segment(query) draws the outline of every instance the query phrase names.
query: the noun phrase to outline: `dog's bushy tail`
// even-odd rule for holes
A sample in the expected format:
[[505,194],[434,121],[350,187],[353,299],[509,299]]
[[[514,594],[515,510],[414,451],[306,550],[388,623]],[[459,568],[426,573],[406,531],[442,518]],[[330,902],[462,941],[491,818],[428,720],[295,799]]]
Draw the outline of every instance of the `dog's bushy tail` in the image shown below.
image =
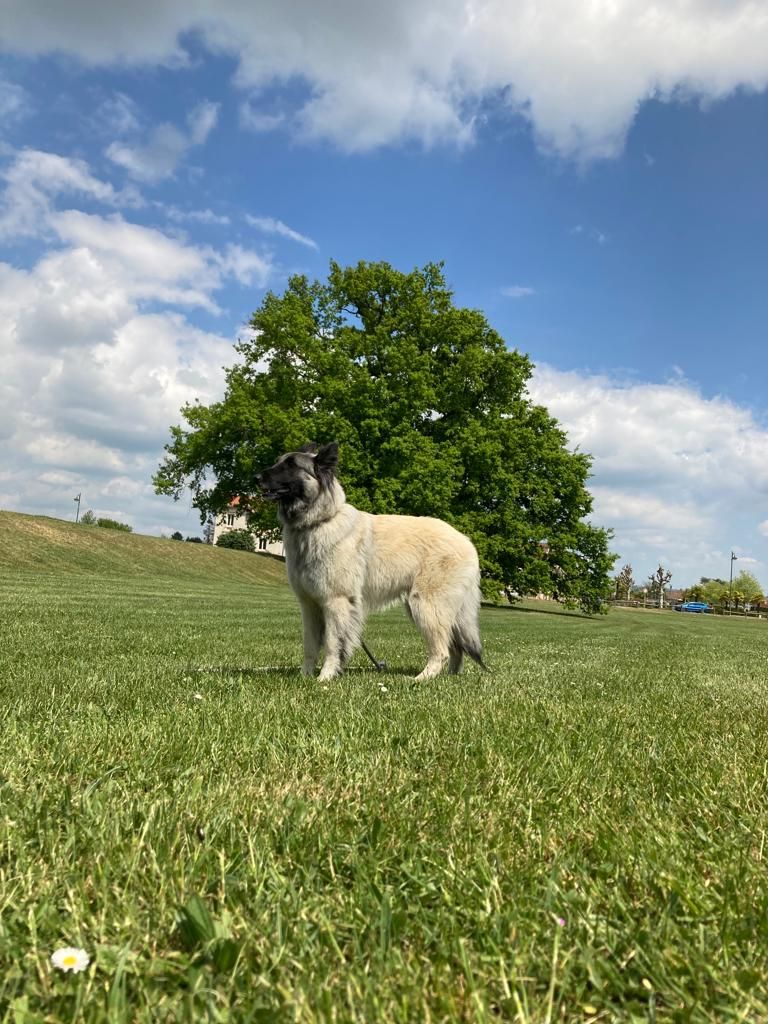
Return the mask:
[[483,659],[482,642],[480,636],[478,618],[480,600],[479,602],[479,593],[470,599],[465,600],[453,625],[451,632],[451,645],[469,656],[485,671],[490,671]]

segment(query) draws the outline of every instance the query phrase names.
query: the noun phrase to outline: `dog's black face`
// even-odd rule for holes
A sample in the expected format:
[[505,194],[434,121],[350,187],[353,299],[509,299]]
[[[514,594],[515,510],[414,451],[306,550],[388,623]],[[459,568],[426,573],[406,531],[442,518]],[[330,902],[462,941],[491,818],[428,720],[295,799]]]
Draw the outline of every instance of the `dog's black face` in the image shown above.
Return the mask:
[[318,496],[323,489],[331,485],[338,460],[338,444],[334,442],[319,449],[315,443],[306,444],[300,451],[285,454],[271,467],[256,475],[256,479],[265,498],[279,502],[284,509],[296,509],[309,506]]

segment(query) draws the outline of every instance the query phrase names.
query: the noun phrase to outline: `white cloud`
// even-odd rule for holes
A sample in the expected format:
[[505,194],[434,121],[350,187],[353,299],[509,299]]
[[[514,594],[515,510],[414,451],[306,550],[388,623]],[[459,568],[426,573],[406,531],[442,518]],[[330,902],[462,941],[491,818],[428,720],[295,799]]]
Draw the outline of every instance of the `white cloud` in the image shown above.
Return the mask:
[[286,117],[284,113],[270,113],[257,109],[255,105],[256,99],[243,101],[239,109],[239,119],[242,127],[255,132],[267,132],[275,130],[286,124]]
[[232,275],[243,285],[252,285],[265,286],[271,271],[271,266],[268,260],[251,250],[247,250],[238,245],[229,245],[223,254],[219,254],[217,258],[218,262],[225,274]]
[[113,137],[133,134],[141,129],[141,119],[138,106],[133,99],[121,92],[116,92],[110,97],[104,100],[97,109],[94,118],[94,123],[99,129]]
[[[157,301],[182,306],[203,308],[214,314],[220,311],[211,294],[221,285],[222,273],[231,273],[223,264],[223,257],[214,251],[189,245],[165,235],[159,230],[130,223],[118,216],[106,218],[73,210],[52,215],[51,224],[61,241],[72,247],[61,253],[50,254],[43,263],[57,295],[61,289],[70,289],[71,301],[58,307],[70,309],[87,294],[99,307],[116,303],[121,307],[138,302]],[[67,274],[58,272],[65,267]]]
[[763,536],[768,537],[768,520],[765,520],[758,524],[758,530]]
[[578,224],[570,229],[570,234],[580,236],[595,242],[599,245],[605,245],[609,240],[607,234],[592,226],[587,226],[582,224]]
[[[308,88],[289,115],[292,125],[312,137],[329,138],[345,149],[365,149],[414,137],[428,144],[445,140],[463,145],[473,134],[476,114],[485,101],[501,102],[510,113],[530,120],[540,147],[581,160],[617,155],[640,104],[650,96],[663,100],[679,97],[716,100],[740,88],[763,90],[768,83],[768,8],[751,0],[672,0],[661,6],[638,0],[592,3],[585,0],[522,0],[512,5],[502,0],[407,0],[381,5],[371,1],[325,5],[322,18],[309,0],[287,5],[274,0],[253,4],[223,0],[215,6],[171,0],[105,6],[97,0],[72,0],[67,4],[30,4],[24,0],[6,0],[2,36],[5,47],[25,53],[68,52],[89,63],[181,65],[190,61],[179,39],[191,32],[214,52],[234,54],[239,61],[236,83],[246,90],[297,80]],[[255,128],[273,128],[284,115],[260,112],[252,101],[241,117]],[[169,173],[161,152],[178,146],[177,136],[156,139],[155,174]],[[119,151],[127,166],[137,166],[128,151]]]
[[195,107],[188,116],[188,121],[190,141],[193,145],[200,145],[204,144],[218,120],[219,105],[209,101],[204,101]]
[[505,286],[500,289],[502,296],[509,297],[515,299],[528,297],[536,293],[536,291],[533,287],[521,285],[514,285],[512,286]]
[[23,117],[30,109],[30,100],[26,90],[14,83],[0,79],[0,125],[16,121]]
[[[51,245],[28,270],[0,263],[0,465],[0,506],[67,517],[73,512],[72,496],[82,489],[85,506],[145,528],[162,524],[199,534],[195,513],[153,496],[150,480],[182,406],[197,399],[208,403],[220,397],[224,387],[223,367],[236,359],[231,338],[194,327],[181,311],[190,307],[220,313],[214,297],[228,283],[237,282],[255,289],[266,284],[273,270],[269,256],[233,244],[222,249],[190,243],[185,237],[172,236],[155,227],[132,223],[116,213],[105,216],[77,209],[56,209],[56,200],[79,195],[114,206],[119,195],[111,185],[94,177],[85,163],[34,152],[19,154],[6,172],[5,207],[17,216],[5,218],[5,231],[12,237],[32,233],[26,214],[36,209],[35,233]],[[20,195],[25,217],[12,204]]]
[[768,507],[768,430],[757,421],[750,410],[718,397],[706,398],[682,378],[666,384],[619,382],[604,376],[559,371],[547,366],[537,367],[529,390],[534,400],[546,406],[568,432],[569,444],[593,455],[591,490],[595,499],[594,521],[616,529],[614,548],[640,572],[650,571],[660,559],[670,564],[679,583],[690,582],[702,575],[722,575],[731,549],[751,560],[767,576],[768,546],[755,529],[754,509]]
[[25,149],[15,154],[13,159],[0,175],[4,185],[0,201],[0,238],[45,235],[55,196],[63,194],[78,195],[112,207],[141,205],[141,199],[133,189],[117,190],[110,184],[95,177],[83,161],[32,149]]
[[231,223],[230,218],[226,215],[217,214],[213,211],[207,208],[202,210],[183,210],[173,206],[166,206],[162,204],[158,204],[163,210],[168,219],[178,223],[189,222],[193,222],[208,225],[223,226],[227,226]]
[[[194,328],[179,312],[140,313],[127,302],[110,317],[86,319],[83,331],[55,331],[53,351],[31,347],[25,342],[23,322],[4,322],[0,328],[0,354],[5,370],[0,392],[2,407],[13,414],[0,417],[0,462],[4,467],[2,507],[67,517],[73,510],[72,497],[82,489],[84,506],[129,521],[141,529],[165,520],[171,526],[181,517],[186,533],[200,532],[193,515],[153,496],[150,480],[169,436],[169,426],[180,421],[180,406],[198,399],[206,403],[221,397],[224,383],[223,367],[235,358],[230,339]],[[46,292],[43,278],[31,273],[24,301],[26,317],[66,322],[66,313],[55,308],[56,299]],[[73,278],[70,290],[77,293],[81,283]]]
[[[39,263],[32,276],[36,282],[33,299],[28,308],[18,303],[31,279],[19,274],[7,294],[13,298],[20,333],[28,329],[29,342],[38,344],[37,338],[56,335],[55,327],[63,328],[62,316],[68,320],[73,330],[87,338],[94,330],[98,333],[137,302],[158,301],[176,305],[201,307],[213,313],[221,312],[211,296],[228,276],[244,284],[265,285],[273,267],[269,257],[238,246],[229,246],[223,251],[191,245],[156,228],[131,223],[118,214],[106,217],[77,210],[55,210],[54,198],[62,193],[79,193],[113,206],[134,196],[117,192],[110,184],[96,179],[82,161],[74,161],[49,153],[27,150],[17,155],[4,174],[6,186],[0,198],[0,235],[16,238],[34,234],[57,240],[67,248],[49,252]],[[2,271],[8,280],[16,273],[5,264]]]
[[218,105],[205,100],[191,111],[187,119],[188,131],[184,131],[169,123],[162,123],[154,128],[146,144],[142,145],[130,145],[124,142],[114,142],[106,149],[106,155],[115,163],[126,169],[131,176],[143,182],[154,183],[173,175],[180,162],[192,147],[202,145],[215,125],[218,117]]
[[318,250],[318,245],[314,240],[294,230],[280,220],[270,217],[259,217],[247,214],[245,218],[247,223],[261,231],[270,234],[275,234],[286,238],[313,249]]
[[125,469],[125,462],[119,452],[93,441],[66,435],[56,435],[40,433],[24,444],[22,452],[36,463],[61,467],[76,467],[80,469],[89,469],[115,471]]

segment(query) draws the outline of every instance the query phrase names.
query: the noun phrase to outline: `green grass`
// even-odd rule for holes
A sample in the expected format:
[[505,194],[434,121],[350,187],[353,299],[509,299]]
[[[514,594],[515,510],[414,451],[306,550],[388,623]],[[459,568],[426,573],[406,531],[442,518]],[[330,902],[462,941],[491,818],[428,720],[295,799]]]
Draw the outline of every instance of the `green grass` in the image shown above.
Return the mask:
[[[326,687],[299,677],[300,619],[277,562],[255,556],[42,521],[48,532],[30,533],[31,517],[0,516],[0,674],[3,754],[0,763],[0,1020],[17,1023],[81,1021],[432,1022],[475,1021],[767,1021],[768,892],[764,849],[768,809],[768,622],[621,611],[593,620],[548,610],[485,610],[482,624],[491,671],[416,685],[407,675],[424,663],[420,639],[398,611],[372,619],[366,637],[392,672],[376,676],[358,654],[348,675]],[[82,976],[59,974],[48,962],[52,950],[68,944],[84,947],[94,960]]]

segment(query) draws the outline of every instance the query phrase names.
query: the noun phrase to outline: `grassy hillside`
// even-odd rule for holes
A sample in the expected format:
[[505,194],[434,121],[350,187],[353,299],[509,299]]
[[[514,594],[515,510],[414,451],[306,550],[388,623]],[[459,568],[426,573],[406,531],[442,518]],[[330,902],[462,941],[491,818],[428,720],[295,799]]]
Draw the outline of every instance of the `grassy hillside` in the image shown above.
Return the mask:
[[227,580],[245,583],[270,583],[286,581],[284,565],[276,558],[153,537],[127,533],[93,526],[84,526],[52,518],[0,511],[0,572],[40,572],[85,574],[103,577],[143,577],[195,581],[202,584]]

